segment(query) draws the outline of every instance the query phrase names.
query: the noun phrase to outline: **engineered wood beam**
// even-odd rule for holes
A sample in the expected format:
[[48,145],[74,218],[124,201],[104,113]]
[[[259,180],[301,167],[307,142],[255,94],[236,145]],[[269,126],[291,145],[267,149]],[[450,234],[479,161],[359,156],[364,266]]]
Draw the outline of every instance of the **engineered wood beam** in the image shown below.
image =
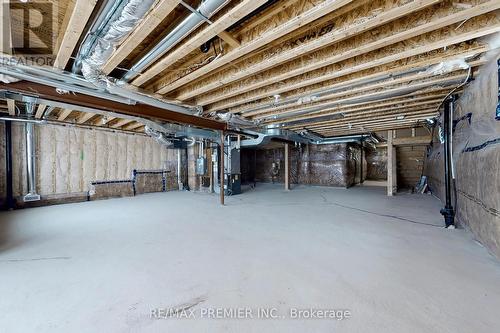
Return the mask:
[[397,138],[393,139],[393,145],[396,146],[403,146],[412,145],[410,146],[419,145],[429,145],[432,141],[432,137],[429,135],[425,136],[417,136],[411,137]]
[[267,1],[265,0],[245,0],[225,14],[219,19],[208,26],[166,56],[137,78],[131,82],[133,85],[140,86],[156,76],[166,69],[198,48],[202,44],[218,35],[230,39],[229,34],[225,33],[226,29],[251,12],[259,7]]
[[[430,32],[500,8],[500,1],[492,0],[478,5],[476,1],[470,0],[465,4],[470,4],[471,8],[456,6],[450,2],[434,6],[395,21],[352,38],[309,54],[305,57],[289,62],[281,66],[275,67],[284,61],[278,59],[288,60],[311,51],[306,46],[320,41],[325,46],[332,44],[329,39],[335,40],[335,36],[325,39],[325,37],[335,33],[341,36],[337,40],[342,40],[348,37],[347,33],[353,29],[352,36],[359,32],[354,27],[332,32],[313,41],[299,46],[295,49],[302,48],[305,52],[297,50],[297,54],[293,50],[288,50],[280,44],[281,49],[286,49],[280,52],[278,48],[269,54],[277,53],[277,55],[266,57],[262,60],[258,56],[228,70],[216,74],[196,84],[182,89],[176,98],[180,100],[184,100],[198,96],[196,102],[201,105],[207,105],[256,89],[333,64]],[[254,78],[227,86],[222,91],[221,87],[243,78],[257,73],[269,68],[273,69]],[[379,23],[386,23],[392,19],[390,15],[382,18],[374,16],[373,25],[377,24],[381,19],[386,18]],[[409,9],[407,13],[423,8],[415,6]],[[201,95],[217,88],[219,92]],[[397,8],[393,10],[400,13],[402,8]]]
[[[284,23],[279,25],[256,38],[246,43],[242,42],[241,46],[228,52],[228,53],[197,70],[166,86],[159,91],[160,94],[165,94],[178,88],[198,78],[234,61],[239,58],[254,51],[279,38],[295,30],[304,25],[308,24],[321,17],[349,3],[354,0],[326,0],[321,3],[290,19]],[[151,74],[141,76],[132,83],[135,85],[141,85],[153,77]]]
[[158,26],[175,8],[179,4],[179,0],[160,0],[152,10],[150,10],[146,16],[121,44],[112,55],[102,69],[104,73],[109,74],[114,69],[119,66],[120,63],[150,35]]
[[59,49],[53,66],[60,69],[64,69],[68,62],[73,52],[97,3],[97,0],[76,0],[74,8],[68,23],[67,29],[61,41]]

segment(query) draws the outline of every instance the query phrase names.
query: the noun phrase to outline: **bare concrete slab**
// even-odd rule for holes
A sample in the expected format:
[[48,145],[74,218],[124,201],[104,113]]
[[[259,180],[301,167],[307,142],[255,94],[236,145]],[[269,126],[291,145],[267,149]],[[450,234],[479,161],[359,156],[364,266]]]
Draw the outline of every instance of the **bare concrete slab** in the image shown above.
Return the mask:
[[[135,197],[29,209],[0,214],[0,331],[7,332],[354,332],[496,332],[500,326],[500,264],[463,230],[441,229],[440,203],[431,196],[404,194],[389,198],[381,187],[362,187],[347,189],[300,187],[286,193],[279,185],[259,185],[256,189],[228,199],[225,208],[218,205],[216,195],[176,192],[149,194]],[[349,319],[292,319],[290,310],[309,309],[349,310]],[[231,309],[248,308],[254,319],[228,312],[219,319],[208,318],[210,309]],[[151,318],[152,311],[184,308],[166,319]],[[272,310],[273,319],[256,318],[258,309]],[[180,319],[178,313],[188,313],[194,311],[195,319]]]

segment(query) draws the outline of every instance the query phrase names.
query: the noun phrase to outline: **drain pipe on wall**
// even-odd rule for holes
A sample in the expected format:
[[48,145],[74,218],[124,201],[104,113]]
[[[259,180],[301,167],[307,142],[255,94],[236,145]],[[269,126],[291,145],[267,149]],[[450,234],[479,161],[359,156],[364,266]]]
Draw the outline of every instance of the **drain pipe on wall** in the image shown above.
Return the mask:
[[[28,122],[25,124],[26,144],[26,157],[27,165],[28,187],[28,193],[24,197],[24,202],[40,201],[40,195],[36,193],[36,166],[35,143],[35,135],[34,131],[35,127],[34,123]],[[26,104],[26,112],[29,117],[33,117],[35,105],[30,102]]]
[[452,175],[452,148],[451,144],[452,128],[452,120],[450,116],[453,111],[455,98],[450,96],[445,102],[444,106],[443,117],[444,145],[444,166],[445,188],[445,207],[440,212],[443,216],[445,220],[445,226],[450,229],[454,229],[455,225],[454,221],[455,213],[452,203],[451,197]]

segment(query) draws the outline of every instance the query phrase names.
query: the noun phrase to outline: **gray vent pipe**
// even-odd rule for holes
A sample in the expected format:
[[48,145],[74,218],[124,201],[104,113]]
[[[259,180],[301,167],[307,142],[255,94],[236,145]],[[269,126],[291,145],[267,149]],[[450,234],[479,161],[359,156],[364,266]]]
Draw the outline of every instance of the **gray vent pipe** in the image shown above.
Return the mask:
[[[28,194],[24,196],[24,202],[36,201],[40,200],[40,195],[36,193],[36,171],[35,169],[36,165],[35,144],[34,123],[29,122],[25,124],[26,144],[27,173],[28,181]],[[35,107],[33,103],[26,103],[26,112],[28,117],[32,117],[34,113],[34,107]]]
[[197,8],[197,13],[193,13],[190,15],[165,37],[151,50],[130,69],[128,73],[123,76],[122,80],[126,81],[130,81],[143,71],[147,67],[157,60],[201,24],[206,21],[228,2],[230,0],[206,0]]

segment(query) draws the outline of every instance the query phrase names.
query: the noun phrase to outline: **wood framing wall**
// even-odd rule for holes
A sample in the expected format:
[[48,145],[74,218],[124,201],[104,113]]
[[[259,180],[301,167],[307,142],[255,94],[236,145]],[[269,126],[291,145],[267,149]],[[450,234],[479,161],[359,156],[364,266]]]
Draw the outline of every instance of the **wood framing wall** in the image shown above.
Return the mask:
[[[51,125],[36,125],[37,185],[37,192],[43,196],[71,195],[87,192],[91,181],[123,180],[132,179],[132,170],[157,170],[162,169],[171,170],[174,177],[177,173],[177,151],[167,149],[146,135],[100,130],[92,130],[67,126]],[[24,125],[20,123],[13,123],[12,127],[13,157],[13,174],[14,196],[19,198],[26,194],[27,186],[24,129]],[[5,198],[5,158],[4,123],[0,122],[0,185],[0,198]]]

